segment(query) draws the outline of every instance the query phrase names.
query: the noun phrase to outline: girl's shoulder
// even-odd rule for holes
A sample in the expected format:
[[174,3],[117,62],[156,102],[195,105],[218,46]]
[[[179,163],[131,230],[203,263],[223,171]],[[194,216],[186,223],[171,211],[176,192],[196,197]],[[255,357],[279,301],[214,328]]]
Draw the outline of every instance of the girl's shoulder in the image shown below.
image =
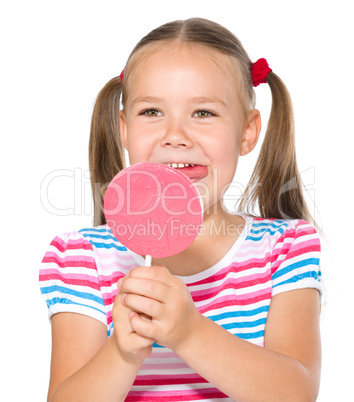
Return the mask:
[[248,250],[252,251],[260,260],[262,256],[266,255],[271,267],[273,295],[289,290],[309,287],[318,289],[322,293],[320,261],[321,247],[319,235],[312,224],[302,219],[286,220],[275,219],[253,218],[251,227],[248,234]]
[[283,241],[285,239],[305,238],[306,236],[312,238],[320,238],[314,226],[310,223],[301,219],[278,219],[270,218],[248,217],[249,221],[247,234],[249,240],[259,241],[267,239],[272,241],[273,244],[279,241]]
[[88,227],[78,230],[64,232],[55,236],[50,245],[54,252],[63,253],[71,253],[75,250],[78,252],[84,252],[89,250],[93,251],[102,250],[109,250],[121,252],[127,252],[127,249],[116,239],[107,225],[102,225],[95,227]]
[[112,233],[108,225],[101,225],[101,226],[85,228],[81,229],[77,232],[80,235],[94,247],[92,248],[107,250],[115,250],[121,252],[127,252],[126,247],[121,244]]
[[50,262],[61,265],[62,261],[66,261],[66,265],[74,270],[79,267],[89,263],[97,271],[99,276],[118,269],[125,271],[140,264],[139,258],[136,254],[129,250],[115,238],[107,224],[95,227],[87,227],[76,231],[66,232],[55,236],[48,248],[43,259],[42,263]]
[[39,275],[40,290],[46,301],[48,307],[49,317],[60,312],[73,312],[88,315],[107,325],[109,334],[112,326],[112,321],[108,306],[112,304],[117,293],[117,281],[131,269],[138,265],[133,256],[113,235],[107,225],[87,228],[76,231],[66,232],[55,236],[49,245],[40,266]]

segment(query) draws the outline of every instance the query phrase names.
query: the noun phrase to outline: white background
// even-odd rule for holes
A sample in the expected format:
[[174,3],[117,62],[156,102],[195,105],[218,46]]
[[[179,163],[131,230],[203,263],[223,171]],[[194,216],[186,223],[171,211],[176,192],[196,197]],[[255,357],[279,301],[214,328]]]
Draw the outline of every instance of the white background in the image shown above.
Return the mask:
[[[214,1],[205,0],[179,1],[34,1],[2,2],[0,11],[1,63],[0,86],[1,108],[1,225],[1,369],[0,399],[8,401],[45,400],[48,385],[51,341],[46,305],[39,292],[38,281],[39,265],[49,243],[56,234],[81,228],[92,224],[87,155],[90,116],[94,100],[98,92],[107,81],[120,73],[131,50],[138,40],[153,28],[168,21],[198,16],[211,19],[224,25],[239,37],[253,60],[266,56],[274,71],[282,78],[288,87],[294,101],[299,167],[312,198],[311,209],[324,233],[322,267],[326,288],[321,319],[323,346],[323,363],[320,402],[353,400],[352,391],[353,372],[350,364],[353,360],[352,290],[354,265],[350,253],[353,249],[349,229],[351,225],[353,172],[353,34],[350,1]],[[254,154],[243,158],[236,176],[237,188],[244,186],[258,152],[259,146]],[[257,88],[258,106],[262,113],[265,127],[269,109],[269,88],[265,85]],[[71,211],[70,215],[60,216],[53,211],[64,210]]]

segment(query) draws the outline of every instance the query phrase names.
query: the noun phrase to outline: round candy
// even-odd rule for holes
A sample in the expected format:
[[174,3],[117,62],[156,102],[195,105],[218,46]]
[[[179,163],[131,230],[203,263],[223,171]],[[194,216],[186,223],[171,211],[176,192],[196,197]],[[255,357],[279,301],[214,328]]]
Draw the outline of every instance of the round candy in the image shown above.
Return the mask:
[[107,188],[104,201],[104,211],[107,223],[113,234],[124,246],[140,255],[150,255],[156,258],[168,257],[179,253],[187,248],[195,239],[200,229],[203,218],[203,209],[202,202],[199,192],[190,179],[176,169],[161,164],[145,163],[139,163],[124,169],[115,176]]

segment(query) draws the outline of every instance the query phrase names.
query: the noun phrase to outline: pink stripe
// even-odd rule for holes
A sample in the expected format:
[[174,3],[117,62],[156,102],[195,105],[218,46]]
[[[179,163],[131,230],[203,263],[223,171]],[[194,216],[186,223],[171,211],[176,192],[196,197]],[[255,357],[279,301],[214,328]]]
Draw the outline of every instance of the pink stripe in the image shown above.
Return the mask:
[[51,257],[56,258],[56,260],[60,262],[73,261],[79,261],[90,262],[94,261],[93,257],[89,256],[80,255],[78,256],[71,256],[61,257],[57,254],[54,252],[48,252],[50,251],[46,252],[45,257],[49,258]]
[[235,273],[241,273],[248,270],[248,269],[261,268],[265,268],[266,265],[271,261],[271,257],[270,253],[265,254],[267,255],[257,258],[257,257],[245,260],[238,262],[232,262],[230,266],[226,268],[231,268],[228,272]]
[[229,289],[236,289],[234,290],[250,287],[261,284],[264,284],[271,280],[271,271],[270,269],[263,274],[255,274],[251,275],[241,278],[233,279],[235,278],[228,278],[224,283],[219,286],[214,287],[209,289],[205,289],[198,291],[193,291],[191,292],[193,300],[196,302],[202,301],[216,296],[223,291]]
[[[318,238],[301,241],[301,237],[316,233],[312,226],[307,225],[306,230],[298,227],[296,232],[296,229],[289,230],[283,234],[279,240],[278,239],[278,243],[283,245],[278,249],[274,250],[272,261],[274,262],[280,255],[284,255],[288,254],[289,250],[298,250],[300,249],[305,250],[309,250],[309,246],[315,248],[315,251],[320,251],[320,246]],[[286,242],[286,240],[291,240],[290,242]]]
[[262,301],[266,300],[271,299],[272,290],[270,286],[269,288],[256,292],[244,295],[235,295],[223,297],[217,299],[203,306],[197,307],[200,313],[203,314],[211,310],[215,310],[220,309],[225,307],[242,306],[248,305]]
[[118,271],[114,272],[114,275],[110,276],[106,276],[100,275],[99,274],[98,279],[102,287],[109,287],[116,284],[120,278],[125,277],[123,276],[125,275]]
[[[110,325],[113,321],[112,317],[112,313],[113,312],[109,311],[106,316],[107,318],[107,325]],[[106,302],[105,305],[107,305]]]
[[89,282],[93,282],[98,283],[97,278],[96,276],[93,276],[85,274],[67,273],[59,271],[56,269],[44,269],[39,272],[42,277],[47,276],[56,276],[60,278],[67,279],[77,280],[79,281],[81,280]]
[[220,270],[217,274],[196,282],[190,283],[188,285],[189,287],[193,286],[197,286],[211,283],[222,280],[228,276],[239,273],[251,268],[264,268],[267,262],[270,261],[270,254],[267,254],[264,258],[260,259],[255,258],[238,263],[234,263]]
[[[283,256],[286,256],[290,249],[292,245],[291,243],[284,243],[281,248],[277,249],[274,250],[272,257],[272,264],[278,262],[278,263],[282,261],[282,258],[279,257]],[[274,266],[273,267],[274,269]]]
[[300,236],[312,234],[318,235],[314,227],[306,222],[307,221],[300,221],[301,225],[300,227],[300,224],[297,228],[297,232]]
[[74,249],[78,249],[93,250],[92,245],[87,241],[83,238],[75,239],[69,239],[67,242],[59,237],[55,237],[51,243],[50,244],[50,245],[55,247],[56,248],[61,252],[63,252],[69,249],[73,250]]
[[184,384],[188,384],[207,383],[207,381],[203,378],[197,374],[187,374],[178,376],[174,375],[153,375],[137,376],[135,380],[133,386],[159,385],[165,385]]
[[320,250],[319,244],[317,244],[317,248],[315,245],[311,245],[305,246],[303,244],[298,247],[293,246],[287,255],[286,259],[284,260],[288,261],[297,256],[302,255],[306,258],[305,255],[309,253],[315,252],[319,252]]
[[232,272],[237,272],[230,268],[233,266],[228,266],[219,270],[217,274],[211,276],[206,278],[199,281],[188,284],[186,285],[189,286],[197,286],[205,284],[213,283],[213,282],[221,280],[225,278],[228,274]]
[[160,361],[158,364],[142,364],[144,365],[140,368],[143,370],[155,370],[157,371],[162,370],[166,370],[166,365],[168,365],[168,369],[189,369],[190,371],[190,367],[185,363],[169,363],[168,361],[166,362],[165,363]]
[[217,398],[228,398],[225,394],[215,388],[211,388],[207,389],[202,389],[186,391],[176,391],[178,390],[170,391],[130,391],[125,401],[129,402],[138,401],[162,401],[188,401],[208,399]]
[[[315,240],[304,243],[296,244],[289,244],[283,245],[285,246],[278,251],[280,252],[274,254],[274,260],[272,270],[272,275],[284,261],[289,261],[293,258],[299,256],[304,256],[308,253],[316,252],[320,252],[321,250],[320,244],[318,239],[313,239]],[[286,258],[280,258],[280,256],[284,256]]]
[[[255,303],[266,300],[271,299],[271,293],[272,295],[271,286],[266,288],[258,291],[243,295],[230,295],[218,298],[203,306],[197,306],[198,310],[201,314],[206,314],[208,311],[228,307],[249,305]],[[119,290],[116,290],[111,293],[102,295],[105,305],[113,304],[116,296]],[[112,314],[110,310],[107,314],[107,321],[109,325],[112,321]],[[161,357],[165,356],[161,351]],[[154,359],[155,354],[150,356]]]
[[119,293],[118,289],[114,289],[112,292],[104,294],[102,294],[102,297],[106,306],[107,305],[113,304],[117,294]]
[[96,265],[94,260],[95,259],[81,256],[72,256],[61,258],[54,253],[48,252],[47,252],[44,257],[42,261],[42,263],[51,263],[51,262],[56,264],[60,267],[62,268],[73,267],[83,267],[91,269],[96,269]]
[[94,277],[86,276],[85,275],[86,279],[85,279],[80,275],[64,275],[60,274],[57,270],[57,272],[48,274],[40,274],[39,277],[39,282],[54,280],[60,281],[68,285],[77,286],[85,286],[91,288],[91,289],[100,290],[100,286],[97,282]]
[[303,250],[306,252],[305,253],[314,251],[316,252],[320,251],[320,243],[318,239],[312,239],[298,243],[294,243],[291,249],[292,253],[294,251]]

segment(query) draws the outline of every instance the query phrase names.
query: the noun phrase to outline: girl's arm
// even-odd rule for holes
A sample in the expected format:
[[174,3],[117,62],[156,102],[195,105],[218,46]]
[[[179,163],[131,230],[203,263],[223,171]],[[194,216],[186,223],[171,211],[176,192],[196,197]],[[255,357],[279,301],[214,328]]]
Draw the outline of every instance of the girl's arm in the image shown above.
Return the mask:
[[107,329],[102,323],[88,316],[72,313],[57,313],[52,318],[52,354],[50,384],[48,394],[48,401],[54,402],[59,401],[82,401],[89,402],[106,401],[123,401],[127,395],[133,383],[143,361],[150,353],[153,340],[142,337],[132,331],[129,322],[129,316],[130,310],[123,307],[120,302],[120,295],[118,295],[114,304],[113,317],[120,329],[115,331],[111,337],[107,339]]
[[123,303],[134,310],[152,316],[151,323],[141,319],[137,313],[131,316],[132,329],[143,335],[155,338],[157,343],[172,349],[195,371],[230,397],[238,401],[315,401],[318,392],[321,360],[319,325],[319,295],[317,290],[313,289],[294,290],[279,294],[273,297],[266,324],[264,348],[252,344],[233,335],[209,319],[199,314],[184,283],[178,278],[172,276],[164,267],[152,267],[148,269],[141,267],[132,270],[127,277],[119,282],[120,290],[126,293]]
[[103,324],[93,318],[73,313],[60,313],[52,316],[52,351],[51,374],[48,396],[48,401],[54,402],[59,401],[123,401],[131,386],[139,369],[139,366],[129,364],[121,359],[114,344],[114,336],[107,340],[107,331]]
[[318,291],[314,289],[302,289],[279,294],[273,297],[267,320],[264,348],[254,345],[231,334],[204,316],[191,337],[175,351],[189,365],[202,376],[232,398],[240,402],[249,401],[316,401],[319,387],[320,375],[321,351],[319,329],[319,298]]

